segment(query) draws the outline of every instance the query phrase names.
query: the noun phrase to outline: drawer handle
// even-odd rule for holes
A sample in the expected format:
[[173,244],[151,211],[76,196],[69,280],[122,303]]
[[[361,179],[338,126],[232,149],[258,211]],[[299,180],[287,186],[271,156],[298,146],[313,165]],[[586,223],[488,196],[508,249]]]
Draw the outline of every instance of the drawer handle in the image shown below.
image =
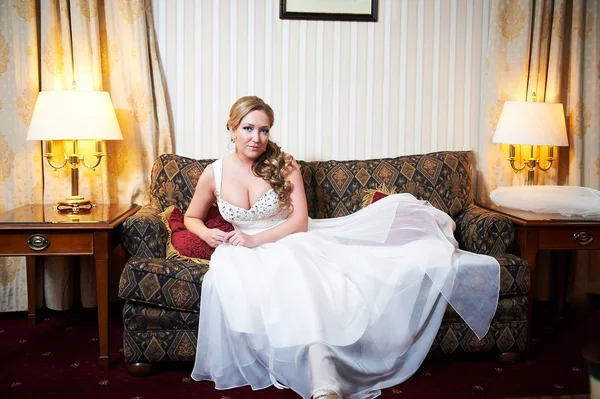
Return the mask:
[[49,246],[50,243],[47,237],[41,234],[34,234],[29,237],[27,241],[27,244],[29,248],[35,251],[41,251],[45,249]]
[[584,246],[590,244],[593,240],[593,235],[584,231],[581,231],[574,234],[574,238],[577,243]]

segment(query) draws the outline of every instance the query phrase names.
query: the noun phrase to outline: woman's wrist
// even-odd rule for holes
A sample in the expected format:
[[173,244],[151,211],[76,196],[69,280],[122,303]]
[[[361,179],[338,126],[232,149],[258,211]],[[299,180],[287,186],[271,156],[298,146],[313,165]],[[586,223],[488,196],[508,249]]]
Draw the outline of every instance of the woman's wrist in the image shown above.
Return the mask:
[[207,242],[207,243],[211,241],[212,237],[211,229],[205,227],[200,230],[200,231],[196,233],[203,241]]
[[184,220],[184,224],[188,231],[192,232],[203,240],[207,242],[210,237],[210,229],[207,228],[201,220],[193,218],[189,218],[189,220]]
[[263,244],[259,238],[259,234],[255,235],[249,235],[249,239],[251,240],[252,247],[257,247]]

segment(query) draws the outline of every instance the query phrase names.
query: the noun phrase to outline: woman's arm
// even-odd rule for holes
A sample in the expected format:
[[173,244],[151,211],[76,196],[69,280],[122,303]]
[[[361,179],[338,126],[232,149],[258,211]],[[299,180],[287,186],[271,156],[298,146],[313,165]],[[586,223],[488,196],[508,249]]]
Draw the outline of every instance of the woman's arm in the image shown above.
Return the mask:
[[293,187],[290,193],[290,202],[292,206],[292,212],[286,220],[286,221],[270,229],[264,231],[255,235],[248,235],[238,231],[233,231],[227,234],[224,242],[228,242],[232,245],[237,245],[249,247],[255,247],[263,244],[277,241],[291,234],[299,232],[306,232],[308,225],[308,212],[303,180],[298,166],[294,160],[292,166],[293,170],[286,178],[292,183]]
[[187,229],[197,235],[213,248],[224,242],[226,233],[218,229],[208,229],[204,223],[207,217],[209,209],[214,201],[215,195],[215,187],[214,172],[211,164],[205,168],[198,181],[194,194],[184,217],[184,223]]

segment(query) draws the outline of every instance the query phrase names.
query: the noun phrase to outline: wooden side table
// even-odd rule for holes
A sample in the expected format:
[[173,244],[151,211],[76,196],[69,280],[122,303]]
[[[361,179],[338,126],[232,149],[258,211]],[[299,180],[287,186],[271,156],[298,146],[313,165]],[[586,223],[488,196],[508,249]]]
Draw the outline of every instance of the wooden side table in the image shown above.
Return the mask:
[[[527,342],[530,342],[530,329],[532,317],[533,291],[538,251],[544,250],[555,251],[561,251],[561,261],[565,263],[564,251],[583,250],[600,250],[600,218],[591,219],[580,216],[573,216],[569,217],[558,214],[543,214],[520,210],[500,207],[492,203],[486,203],[479,206],[501,213],[510,219],[516,228],[516,241],[518,246],[515,254],[526,260],[529,264],[531,280],[528,296],[528,321],[529,319]],[[558,290],[557,294],[559,311],[564,305],[566,276],[563,268],[558,268],[559,272],[556,277],[558,282]]]
[[139,210],[140,205],[99,204],[91,210],[75,214],[57,211],[52,205],[32,204],[19,207],[0,214],[0,256],[25,256],[27,268],[28,317],[30,324],[36,324],[36,269],[43,256],[70,256],[93,255],[96,273],[96,290],[98,313],[98,327],[100,352],[99,363],[104,370],[110,367],[110,355],[108,325],[108,309],[109,253],[119,244],[117,228],[130,216]]

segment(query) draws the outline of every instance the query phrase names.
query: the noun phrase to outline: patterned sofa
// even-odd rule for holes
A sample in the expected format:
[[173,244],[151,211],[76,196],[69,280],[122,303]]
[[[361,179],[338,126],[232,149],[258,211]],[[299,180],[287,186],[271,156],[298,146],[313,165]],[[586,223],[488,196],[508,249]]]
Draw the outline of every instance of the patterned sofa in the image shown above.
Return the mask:
[[[507,361],[517,361],[527,342],[528,315],[529,270],[526,261],[506,252],[516,236],[512,223],[500,214],[488,211],[475,205],[471,166],[471,152],[446,151],[426,154],[357,161],[299,162],[304,180],[310,218],[327,218],[345,215],[360,210],[364,189],[374,189],[384,185],[395,188],[396,192],[409,192],[449,214],[456,222],[455,235],[462,249],[494,256],[501,264],[501,285],[498,306],[488,334],[480,342],[452,308],[448,307],[430,354],[458,355],[472,353],[492,353]],[[125,301],[123,312],[124,332],[124,351],[128,372],[133,375],[147,375],[161,362],[193,361],[195,357],[201,287],[208,265],[166,259],[166,245],[168,234],[158,214],[174,204],[185,212],[200,174],[213,160],[195,160],[171,154],[160,156],[153,166],[151,181],[151,202],[124,223],[122,234],[122,244],[131,257],[128,261],[120,279],[119,294]]]

